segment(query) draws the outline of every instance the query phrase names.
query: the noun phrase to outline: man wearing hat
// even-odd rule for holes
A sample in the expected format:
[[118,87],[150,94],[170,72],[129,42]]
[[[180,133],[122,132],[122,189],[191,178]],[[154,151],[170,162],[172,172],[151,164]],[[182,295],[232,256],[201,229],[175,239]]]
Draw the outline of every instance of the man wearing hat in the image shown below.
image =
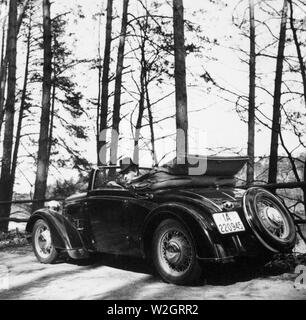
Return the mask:
[[130,185],[139,175],[139,167],[133,162],[131,158],[127,157],[126,157],[120,160],[120,170],[119,175],[117,181],[119,182],[112,181],[108,183],[108,186],[120,187],[125,186],[125,187]]
[[134,163],[131,158],[127,157],[120,160],[120,166],[121,170],[118,174],[122,175],[124,183],[127,185],[131,184],[139,175],[139,166]]

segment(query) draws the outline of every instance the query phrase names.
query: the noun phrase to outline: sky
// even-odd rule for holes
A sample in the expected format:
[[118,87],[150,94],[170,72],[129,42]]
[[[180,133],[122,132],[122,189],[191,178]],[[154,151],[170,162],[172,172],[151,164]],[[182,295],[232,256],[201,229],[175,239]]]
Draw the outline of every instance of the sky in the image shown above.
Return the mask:
[[[204,131],[207,138],[207,146],[211,148],[222,147],[232,147],[245,153],[247,144],[247,125],[242,122],[235,110],[233,103],[229,103],[218,97],[218,93],[208,94],[204,93],[205,89],[205,83],[197,83],[198,87],[194,88],[194,76],[187,79],[189,85],[188,92],[189,124],[191,129],[197,131]],[[241,55],[233,50],[221,46],[213,49],[211,55],[218,59],[218,61],[208,61],[204,59],[187,58],[187,69],[194,74],[198,75],[206,69],[214,78],[219,84],[231,90],[247,95],[248,93],[248,66],[240,61]],[[198,14],[196,18],[196,22],[205,26],[205,33],[212,38],[222,39],[231,36],[232,40],[230,45],[227,41],[227,46],[236,47],[243,42],[246,49],[248,48],[248,43],[244,38],[240,36],[238,30],[232,25],[232,16],[234,9],[239,1],[225,1],[227,6],[212,7],[207,5],[206,1],[200,0],[184,1],[185,9],[185,18],[190,19],[194,18],[191,13],[195,11],[204,10],[203,15]],[[80,23],[79,28],[74,30],[79,34],[79,54],[82,56],[91,56],[96,50],[97,36],[96,24],[88,18]],[[270,148],[269,141],[270,131],[261,127],[256,136],[256,155],[259,156],[268,154]],[[83,0],[77,1],[83,8],[84,12],[89,16],[94,14],[101,1],[90,0],[90,2]],[[267,60],[261,64],[261,68],[272,72],[275,68],[275,62]],[[288,144],[295,148],[295,137],[288,132],[285,135]],[[174,99],[167,101],[160,108],[174,109],[175,102]],[[270,103],[270,109],[267,113],[272,114],[272,108],[271,101],[267,101]],[[65,0],[60,3],[72,3],[68,0]],[[203,109],[203,111],[195,112],[193,110]],[[163,131],[169,125],[165,124]],[[103,42],[103,33],[101,41]]]
[[[221,45],[212,47],[207,54],[216,60],[199,57],[187,56],[187,71],[190,148],[192,153],[207,154],[211,153],[210,149],[225,149],[221,155],[233,155],[233,151],[243,155],[247,154],[247,124],[241,121],[233,102],[227,101],[223,98],[233,99],[217,90],[209,90],[209,87],[200,76],[206,71],[213,76],[214,80],[221,86],[244,95],[248,95],[248,65],[241,62],[241,53],[237,50],[230,49],[229,47],[236,49],[240,46],[248,50],[248,42],[239,32],[232,22],[232,14],[240,0],[224,1],[225,5],[214,6],[203,0],[184,1],[185,9],[185,18],[197,23],[203,27],[205,35],[219,40]],[[86,18],[75,21],[69,21],[69,32],[73,32],[75,36],[67,40],[74,49],[75,55],[79,58],[85,58],[89,59],[97,57],[98,47],[98,22],[92,18],[101,8],[105,9],[107,0],[63,0],[52,2],[52,15],[68,11],[81,9]],[[76,69],[76,79],[85,98],[92,98],[97,96],[97,72],[88,69],[88,65]],[[270,143],[270,130],[258,125],[256,136],[256,156],[269,155]],[[94,130],[95,120],[89,118],[86,122],[91,128],[90,140],[78,146],[83,150],[83,155],[93,163],[96,159],[96,150]],[[130,125],[127,120],[121,122],[122,141],[119,153],[123,156],[132,156],[133,141],[130,136]],[[169,98],[159,103],[154,110],[155,118],[162,118],[175,113],[175,100],[173,94]],[[35,171],[24,162],[20,168],[27,178],[20,176],[17,184],[16,191],[21,192],[29,189],[29,181],[34,181]],[[157,143],[157,154],[159,159],[175,148],[175,140],[171,138]],[[173,133],[175,129],[175,119],[170,119],[157,126],[156,130],[159,137]],[[294,149],[297,144],[296,138],[292,132],[285,132],[284,137],[290,149]],[[73,175],[69,172],[59,175],[57,171],[51,168],[49,183]],[[267,116],[271,118],[272,110],[272,100],[258,92],[259,98],[265,102]],[[275,68],[275,62],[268,59],[260,62],[260,70],[270,70],[272,73]],[[150,165],[151,161],[149,152],[143,152],[140,159],[141,165]],[[164,93],[173,90],[173,85],[170,81],[164,84]],[[171,0],[167,8],[164,7],[162,14],[171,15]],[[158,100],[160,91],[152,89],[152,100]],[[140,9],[130,0],[130,11],[134,13]],[[120,25],[120,20],[116,19],[114,26],[115,32]],[[241,6],[237,11],[241,18],[245,11]],[[100,41],[104,43],[104,25],[103,23]],[[265,31],[259,30],[261,39],[265,38]],[[111,57],[116,57],[116,47],[114,46]],[[118,8],[121,1],[114,0]],[[123,102],[128,99],[126,93],[123,97]],[[164,159],[168,161],[172,154]],[[120,11],[114,12],[120,16]],[[297,153],[302,151],[298,148]],[[276,27],[275,32],[279,32]]]

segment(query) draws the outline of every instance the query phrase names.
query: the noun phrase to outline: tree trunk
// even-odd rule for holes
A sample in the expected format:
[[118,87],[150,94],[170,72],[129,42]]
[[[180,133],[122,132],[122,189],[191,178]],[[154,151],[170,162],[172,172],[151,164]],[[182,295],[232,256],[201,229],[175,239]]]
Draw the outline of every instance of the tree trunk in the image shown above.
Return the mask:
[[5,46],[5,31],[3,28],[3,34],[2,53],[1,65],[0,74],[0,134],[1,132],[4,116],[4,109],[5,95],[5,91],[7,76],[7,52],[3,57],[3,54]]
[[153,116],[151,103],[150,100],[148,84],[148,81],[146,81],[146,101],[148,112],[149,124],[151,136],[151,151],[152,161],[153,167],[157,166],[158,164],[156,152],[155,141],[154,122]]
[[[8,201],[10,195],[8,186],[11,186],[11,167],[12,153],[13,137],[14,125],[15,103],[16,79],[16,60],[17,52],[16,48],[17,44],[17,34],[16,30],[17,24],[17,0],[10,0],[9,15],[8,40],[7,44],[8,70],[8,85],[6,107],[5,115],[6,119],[4,136],[3,147],[3,152],[0,183],[0,201]],[[0,217],[5,218],[9,217],[10,214],[8,206],[0,206]],[[7,231],[8,227],[8,222],[4,222],[0,224],[0,231]]]
[[[116,73],[115,90],[114,98],[113,115],[112,130],[111,139],[110,156],[110,160],[112,165],[117,165],[118,154],[119,132],[120,117],[121,101],[121,96],[122,76],[124,59],[125,43],[127,30],[128,18],[128,8],[129,0],[123,0],[123,6],[122,21],[118,52]],[[114,170],[110,170],[110,176],[114,176],[115,172]]]
[[98,151],[99,165],[107,165],[107,152],[106,148],[107,128],[107,122],[109,106],[109,82],[110,60],[111,49],[112,35],[112,24],[113,4],[113,0],[108,0],[107,13],[106,31],[105,38],[105,44],[103,65],[102,86],[101,104],[100,117],[99,140]]
[[[306,70],[303,57],[301,50],[301,45],[298,39],[297,32],[294,22],[294,12],[292,0],[289,0],[290,10],[290,25],[293,35],[293,37],[297,53],[302,78],[303,88],[305,107],[306,105]],[[305,211],[305,215],[306,213],[306,188],[303,188],[304,205]],[[305,158],[304,171],[304,181],[306,181],[306,160]]]
[[[42,106],[40,125],[40,132],[38,153],[37,166],[37,170],[35,184],[34,199],[43,199],[46,193],[49,164],[48,150],[49,140],[50,105],[51,91],[51,87],[52,83],[51,79],[52,75],[52,37],[51,30],[50,7],[50,0],[43,0],[43,30],[44,52],[43,81]],[[44,206],[43,202],[33,203],[32,212]]]
[[255,51],[256,37],[255,33],[254,0],[249,0],[250,20],[250,59],[249,66],[250,70],[249,79],[249,108],[248,112],[249,116],[248,121],[248,155],[249,159],[247,169],[247,184],[249,185],[254,182],[255,155],[255,107],[256,109],[255,101],[256,79],[256,53]]
[[173,0],[173,8],[174,30],[174,39],[175,61],[175,78],[176,100],[176,126],[177,130],[176,153],[178,159],[182,159],[186,162],[186,157],[188,153],[188,114],[187,99],[186,76],[186,54],[184,32],[184,13],[183,0]]
[[4,117],[4,110],[5,96],[5,92],[7,76],[7,43],[8,39],[6,39],[6,31],[5,27],[7,23],[7,18],[3,21],[2,38],[1,59],[0,80],[0,136]]
[[51,109],[50,114],[50,122],[48,144],[48,157],[50,161],[51,155],[53,138],[54,120],[55,108],[56,90],[56,76],[54,71],[54,75],[52,87]]
[[[305,216],[306,214],[306,189],[304,186],[303,190],[304,200],[304,206]],[[306,181],[306,159],[305,157],[304,166],[304,173],[303,177],[305,183]]]
[[1,51],[0,66],[1,70],[0,68],[1,71],[3,66],[4,60],[4,56],[5,46],[6,36],[5,27],[6,23],[5,22],[3,23],[2,34]]
[[[56,58],[54,54],[53,59],[54,62],[53,67],[53,77],[51,86],[52,86],[51,102],[50,121],[49,131],[48,144],[48,158],[50,162],[52,147],[53,136],[54,122],[55,109],[56,93],[57,76],[56,69]],[[55,34],[54,36],[54,47],[55,49],[58,45],[58,43]]]
[[[4,109],[5,95],[5,91],[7,78],[7,74],[8,54],[9,54],[8,49],[8,43],[5,56],[3,60],[3,65],[1,65],[0,76],[0,132],[1,132],[4,116]],[[27,0],[23,6],[17,20],[16,31],[17,36],[18,36],[24,16],[30,1],[31,0]],[[9,39],[6,40],[9,41]]]
[[135,130],[134,144],[133,161],[134,163],[139,164],[139,150],[140,132],[142,127],[142,123],[144,112],[145,107],[144,103],[145,99],[145,91],[144,86],[143,75],[141,75],[142,80],[141,81],[141,90],[140,94],[139,105],[138,116],[136,125]]
[[289,0],[290,8],[290,25],[293,35],[293,37],[296,49],[301,72],[303,87],[304,97],[305,105],[306,107],[306,68],[304,62],[303,56],[301,50],[301,46],[299,40],[298,41],[297,31],[294,24],[294,16],[293,5],[292,0]]
[[142,126],[143,117],[145,108],[145,83],[147,75],[147,66],[145,53],[146,43],[146,36],[142,39],[141,50],[141,55],[140,66],[141,70],[140,75],[140,88],[139,92],[140,96],[139,103],[138,117],[135,130],[134,144],[133,161],[135,163],[139,165],[139,149],[140,133]]
[[[19,145],[20,145],[22,125],[26,104],[27,86],[28,86],[29,68],[30,53],[31,45],[31,38],[32,24],[31,14],[30,16],[29,27],[28,31],[27,42],[27,47],[26,60],[25,65],[24,80],[21,99],[20,108],[19,112],[17,128],[15,142],[13,154],[12,165],[11,179],[10,194],[10,200],[11,198],[12,200],[14,187],[16,171],[18,159]],[[10,207],[9,212],[11,208],[11,204]]]
[[287,20],[288,5],[287,0],[284,0],[284,3],[282,11],[282,15],[280,31],[278,51],[276,71],[275,86],[274,96],[273,113],[272,131],[271,138],[270,157],[269,170],[269,183],[276,183],[277,179],[278,157],[279,135],[281,128],[281,101],[282,91],[281,93],[282,85],[283,65],[285,45],[286,40]]
[[100,146],[100,141],[99,143],[100,135],[100,116],[101,102],[102,82],[102,66],[101,45],[101,13],[99,16],[99,21],[98,42],[98,91],[96,117],[96,136],[97,156],[97,164],[99,167],[100,163],[99,156]]
[[4,57],[5,49],[6,36],[5,27],[6,23],[4,21],[2,31],[2,37],[1,50],[0,67],[0,74],[1,74],[3,66],[4,66],[4,61],[5,55]]

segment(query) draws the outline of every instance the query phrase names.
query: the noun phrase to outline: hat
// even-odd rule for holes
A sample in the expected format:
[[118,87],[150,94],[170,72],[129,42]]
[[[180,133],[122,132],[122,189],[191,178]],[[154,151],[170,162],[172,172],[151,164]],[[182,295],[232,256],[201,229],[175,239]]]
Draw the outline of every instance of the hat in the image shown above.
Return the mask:
[[123,174],[129,170],[132,169],[132,170],[134,169],[138,169],[138,165],[137,165],[133,162],[131,158],[127,157],[126,157],[120,160],[120,169],[121,169],[120,173]]

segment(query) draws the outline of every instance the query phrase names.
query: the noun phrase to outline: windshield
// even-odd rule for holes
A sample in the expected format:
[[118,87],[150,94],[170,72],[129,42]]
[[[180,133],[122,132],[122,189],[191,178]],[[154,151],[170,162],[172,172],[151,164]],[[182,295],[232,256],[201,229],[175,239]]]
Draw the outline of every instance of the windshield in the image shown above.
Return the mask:
[[[102,170],[97,170],[96,172],[94,184],[93,189],[97,189],[114,187],[109,183],[114,182],[119,183],[119,172],[116,172],[115,178],[111,178],[109,177],[109,173],[110,169],[104,169]],[[118,184],[118,187],[120,187],[120,184]],[[121,187],[123,187],[122,185]]]

